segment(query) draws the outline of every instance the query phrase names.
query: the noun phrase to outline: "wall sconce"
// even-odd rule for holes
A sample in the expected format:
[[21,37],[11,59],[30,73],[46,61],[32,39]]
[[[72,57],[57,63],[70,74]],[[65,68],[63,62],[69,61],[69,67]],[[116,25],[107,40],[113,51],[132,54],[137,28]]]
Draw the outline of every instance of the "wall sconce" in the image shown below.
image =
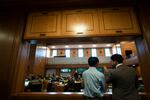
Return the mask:
[[75,26],[75,27],[74,31],[75,29],[75,33],[79,34],[83,34],[84,33],[86,29],[85,25],[79,25]]

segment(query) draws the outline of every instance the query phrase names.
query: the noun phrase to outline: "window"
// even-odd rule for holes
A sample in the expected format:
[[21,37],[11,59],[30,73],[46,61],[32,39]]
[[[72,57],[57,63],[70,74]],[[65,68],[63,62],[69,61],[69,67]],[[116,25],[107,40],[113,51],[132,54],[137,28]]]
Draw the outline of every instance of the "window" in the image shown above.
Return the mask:
[[105,53],[105,56],[111,56],[110,48],[106,48],[104,49]]
[[117,54],[121,54],[121,48],[120,47],[116,47],[116,52]]
[[48,47],[46,50],[46,57],[48,57],[49,59],[50,55],[50,49]]
[[46,53],[47,47],[43,46],[37,46],[36,49],[36,56],[43,57],[45,57],[47,52]]
[[52,50],[52,57],[57,56],[57,50]]
[[66,49],[65,52],[66,57],[69,58],[70,56],[70,49]]
[[78,57],[83,57],[83,49],[78,49]]
[[115,54],[121,54],[121,50],[120,46],[116,46],[116,47],[112,49],[112,53]]
[[97,57],[97,50],[95,49],[91,49],[91,56],[93,57]]

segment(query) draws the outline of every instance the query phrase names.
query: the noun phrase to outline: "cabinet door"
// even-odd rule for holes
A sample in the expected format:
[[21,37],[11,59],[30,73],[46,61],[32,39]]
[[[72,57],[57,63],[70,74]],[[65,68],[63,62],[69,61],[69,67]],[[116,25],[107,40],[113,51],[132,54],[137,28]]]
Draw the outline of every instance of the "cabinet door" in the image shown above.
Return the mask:
[[135,35],[140,34],[140,32],[136,17],[134,12],[132,8],[102,8],[104,9],[99,9],[100,26],[100,28],[102,35],[107,35],[105,36],[110,35]]
[[37,38],[46,38],[50,36],[51,37],[59,36],[60,30],[60,12],[42,12],[38,13],[32,13],[29,15],[27,25],[25,34],[24,38],[26,39]]
[[[81,36],[94,35],[99,33],[98,18],[98,13],[97,9],[80,9],[76,10],[71,10],[63,11],[62,27],[62,35],[65,36]],[[80,28],[83,28],[84,32],[76,32],[78,31],[76,30],[80,31],[80,29],[83,30]]]

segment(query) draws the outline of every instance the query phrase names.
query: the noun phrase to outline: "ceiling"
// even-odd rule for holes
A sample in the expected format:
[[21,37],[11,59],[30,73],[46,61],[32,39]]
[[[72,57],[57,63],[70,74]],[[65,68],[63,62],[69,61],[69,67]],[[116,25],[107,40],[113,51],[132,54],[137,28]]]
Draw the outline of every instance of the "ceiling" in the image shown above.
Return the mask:
[[58,49],[71,48],[98,48],[107,47],[111,47],[115,44],[111,43],[106,43],[108,44],[77,44],[63,45],[49,45],[48,47],[52,49]]
[[28,8],[39,7],[39,8],[42,7],[66,7],[81,6],[81,7],[84,6],[98,6],[102,5],[100,6],[107,5],[115,5],[126,4],[124,5],[128,4],[132,4],[136,2],[138,0],[0,0],[0,7],[24,7]]
[[30,42],[30,44],[31,44],[35,45],[33,44],[52,45],[50,46],[55,45],[71,45],[75,44],[73,45],[84,44],[103,44],[114,43],[116,44],[121,42],[122,41],[133,41],[138,37],[136,36],[123,36],[107,37],[100,37],[96,36],[98,37],[74,37],[70,38],[72,37],[68,38],[55,38],[47,39],[49,38],[44,39],[34,40],[26,40]]

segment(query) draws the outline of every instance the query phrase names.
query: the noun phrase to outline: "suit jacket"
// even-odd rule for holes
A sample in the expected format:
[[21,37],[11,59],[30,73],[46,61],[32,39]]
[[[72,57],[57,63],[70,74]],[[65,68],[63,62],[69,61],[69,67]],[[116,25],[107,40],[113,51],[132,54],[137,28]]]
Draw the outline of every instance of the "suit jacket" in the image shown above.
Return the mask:
[[140,100],[140,98],[138,94],[137,90],[135,86],[136,81],[136,77],[135,70],[132,68],[125,65],[121,65],[119,66],[115,69],[110,71],[110,76],[109,81],[113,82],[112,83],[112,99],[115,100]]

